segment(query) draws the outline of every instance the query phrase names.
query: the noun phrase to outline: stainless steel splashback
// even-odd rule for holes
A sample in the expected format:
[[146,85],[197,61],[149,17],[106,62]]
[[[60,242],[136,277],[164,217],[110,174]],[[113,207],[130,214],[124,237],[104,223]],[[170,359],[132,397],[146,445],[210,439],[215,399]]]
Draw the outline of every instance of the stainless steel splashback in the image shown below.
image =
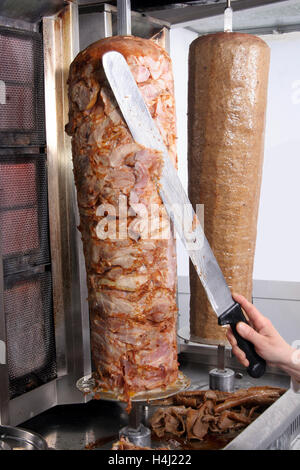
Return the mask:
[[[90,44],[104,37],[117,35],[117,8],[113,5],[106,3],[98,3],[96,4],[83,3],[79,8],[79,28],[80,50],[84,49]],[[146,16],[138,12],[132,11],[131,15],[132,35],[147,38],[152,38],[156,36],[157,41],[169,51],[169,35],[170,23],[165,20],[160,20],[149,15]]]

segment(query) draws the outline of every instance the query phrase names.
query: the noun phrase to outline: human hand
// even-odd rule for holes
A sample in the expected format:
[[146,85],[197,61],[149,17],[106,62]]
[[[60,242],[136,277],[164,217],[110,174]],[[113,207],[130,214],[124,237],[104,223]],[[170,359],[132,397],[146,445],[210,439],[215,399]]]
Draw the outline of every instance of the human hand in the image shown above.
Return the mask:
[[[241,295],[237,294],[233,294],[233,299],[241,305],[245,312],[249,320],[249,326],[243,322],[239,322],[236,327],[239,334],[254,345],[255,349],[259,356],[266,360],[269,365],[280,367],[287,371],[291,364],[293,352],[295,351],[280,335],[272,324],[270,320],[262,315],[257,309],[257,308]],[[232,350],[241,364],[248,368],[249,363],[244,352],[237,346],[237,342],[230,327],[227,333],[227,337],[232,346]]]

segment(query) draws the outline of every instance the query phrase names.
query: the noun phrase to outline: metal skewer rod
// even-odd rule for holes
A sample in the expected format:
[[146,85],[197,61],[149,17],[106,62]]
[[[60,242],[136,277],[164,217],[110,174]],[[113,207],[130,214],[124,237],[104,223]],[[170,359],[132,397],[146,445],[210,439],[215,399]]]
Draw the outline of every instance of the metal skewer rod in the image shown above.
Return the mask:
[[226,7],[224,13],[224,32],[232,32],[232,14],[233,14],[231,6],[231,0],[227,0],[226,5]]
[[129,426],[134,429],[138,429],[140,425],[141,423],[142,425],[143,415],[143,405],[137,402],[133,402],[131,411],[129,414]]
[[219,344],[217,354],[217,368],[213,369],[209,372],[209,381],[210,389],[214,390],[218,390],[222,391],[231,392],[234,390],[234,381],[235,375],[234,371],[230,369],[225,367],[225,344]]
[[145,409],[143,404],[136,402],[132,402],[132,407],[131,411],[129,415],[129,420],[128,425],[123,428],[118,432],[120,437],[124,436],[131,442],[136,445],[146,447],[151,447],[151,430],[143,424],[143,420],[145,416]]
[[221,344],[220,344],[218,346],[218,353],[217,358],[218,366],[218,370],[223,371],[225,370],[225,345]]
[[118,35],[126,36],[131,35],[131,1],[129,0],[117,0],[117,25]]

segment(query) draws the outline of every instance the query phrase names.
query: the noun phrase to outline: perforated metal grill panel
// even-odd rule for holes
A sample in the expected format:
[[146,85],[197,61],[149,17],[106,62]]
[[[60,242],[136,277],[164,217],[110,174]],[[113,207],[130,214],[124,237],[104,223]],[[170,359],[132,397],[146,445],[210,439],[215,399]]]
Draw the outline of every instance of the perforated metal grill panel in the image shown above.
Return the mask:
[[3,300],[0,304],[6,330],[6,342],[9,383],[9,397],[13,398],[56,378],[56,363],[55,336],[53,312],[51,263],[49,238],[47,171],[46,155],[42,154],[45,141],[43,54],[42,34],[0,27],[0,262],[3,261]]
[[43,87],[43,53],[42,42],[39,34],[0,28],[0,58],[1,62],[0,73],[0,147],[33,146],[45,144],[45,125],[44,110]]
[[46,162],[46,157],[42,155],[6,156],[0,155],[0,216],[1,238],[1,248],[4,265],[4,274],[6,275],[24,270],[37,265],[50,263],[50,259],[48,235],[48,220]]
[[47,382],[56,377],[56,365],[55,352],[54,329],[52,315],[52,296],[51,275],[50,271],[39,274],[30,274],[19,276],[9,276],[5,280],[4,302],[7,336],[7,354],[10,389],[10,397],[12,398]]

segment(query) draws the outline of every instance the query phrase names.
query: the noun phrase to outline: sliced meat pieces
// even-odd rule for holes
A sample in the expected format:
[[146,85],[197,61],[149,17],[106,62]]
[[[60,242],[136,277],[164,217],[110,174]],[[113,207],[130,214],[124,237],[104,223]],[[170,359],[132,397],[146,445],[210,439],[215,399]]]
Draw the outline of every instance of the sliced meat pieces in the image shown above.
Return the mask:
[[276,401],[284,392],[284,389],[276,388],[253,387],[248,389],[247,391],[240,391],[228,396],[223,402],[216,405],[215,410],[216,413],[221,412],[224,410],[234,408],[238,406],[245,405],[269,405]]
[[119,441],[115,442],[112,446],[112,450],[151,450],[151,447],[145,447],[137,446],[129,441],[127,438],[123,437],[121,437]]
[[186,431],[188,439],[195,439],[202,440],[208,432],[210,424],[209,424],[212,419],[213,421],[213,416],[211,416],[213,408],[213,404],[209,400],[204,403],[199,409],[195,409],[189,408],[186,415]]
[[274,387],[253,387],[248,389],[240,389],[234,393],[215,391],[189,391],[178,394],[168,400],[168,404],[173,403],[181,404],[178,406],[170,406],[160,407],[154,414],[151,419],[151,426],[153,431],[159,438],[171,436],[185,438],[189,440],[202,440],[210,433],[222,434],[234,430],[243,429],[255,419],[259,415],[258,409],[271,404],[281,396],[286,390]]
[[[150,447],[146,447],[138,446],[132,443],[126,438],[122,436],[119,441],[115,442],[112,446],[112,450],[152,450],[152,448]],[[156,450],[170,450],[169,447],[158,447],[160,448],[156,448]]]
[[180,436],[184,434],[186,430],[185,426],[185,422],[184,418],[186,414],[186,407],[173,406],[175,407],[159,408],[153,416],[151,420],[151,426],[153,430],[158,437],[164,437],[165,433],[169,433],[176,436]]

